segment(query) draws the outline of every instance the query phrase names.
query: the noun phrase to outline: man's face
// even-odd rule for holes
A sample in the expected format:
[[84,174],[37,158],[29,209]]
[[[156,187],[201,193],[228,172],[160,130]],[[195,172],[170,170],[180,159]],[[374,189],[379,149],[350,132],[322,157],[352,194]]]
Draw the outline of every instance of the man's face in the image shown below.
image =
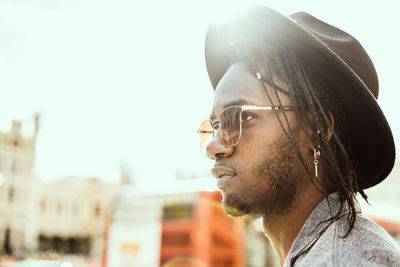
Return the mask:
[[[299,177],[304,177],[304,169],[297,156],[297,150],[293,147],[284,133],[274,110],[251,110],[246,113],[246,122],[243,122],[241,139],[234,148],[225,148],[217,135],[207,147],[207,155],[216,161],[212,172],[218,179],[218,185],[223,195],[223,205],[227,213],[233,216],[240,216],[244,214],[249,214],[256,217],[274,215],[283,213],[290,205],[301,183]],[[228,105],[248,105],[267,106],[272,105],[258,79],[247,70],[244,64],[236,63],[229,68],[219,83],[216,89],[212,117],[217,117]],[[286,111],[290,126],[293,130],[291,134],[298,139],[300,131],[298,131],[294,111]],[[291,101],[286,95],[279,93],[282,105],[291,105]],[[268,91],[275,105],[279,105],[273,89],[267,86]],[[283,116],[283,111],[277,111],[285,128],[288,129]],[[285,89],[284,84],[274,81]]]

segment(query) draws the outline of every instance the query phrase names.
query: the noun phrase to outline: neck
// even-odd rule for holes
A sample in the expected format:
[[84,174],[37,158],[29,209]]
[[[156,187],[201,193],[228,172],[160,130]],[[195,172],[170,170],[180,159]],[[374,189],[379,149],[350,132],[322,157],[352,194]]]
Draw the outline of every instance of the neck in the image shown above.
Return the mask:
[[263,216],[263,226],[265,234],[269,237],[274,247],[278,254],[281,265],[283,264],[294,241],[305,222],[314,209],[323,199],[323,195],[320,193],[312,186],[297,194],[292,203],[284,213],[276,216]]

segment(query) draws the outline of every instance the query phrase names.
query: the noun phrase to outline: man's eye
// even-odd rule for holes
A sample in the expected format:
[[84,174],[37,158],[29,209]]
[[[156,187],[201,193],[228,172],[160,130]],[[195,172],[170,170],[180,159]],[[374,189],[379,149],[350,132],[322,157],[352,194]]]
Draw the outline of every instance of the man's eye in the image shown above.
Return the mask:
[[252,120],[255,116],[254,116],[251,114],[243,112],[242,115],[242,121],[245,122]]

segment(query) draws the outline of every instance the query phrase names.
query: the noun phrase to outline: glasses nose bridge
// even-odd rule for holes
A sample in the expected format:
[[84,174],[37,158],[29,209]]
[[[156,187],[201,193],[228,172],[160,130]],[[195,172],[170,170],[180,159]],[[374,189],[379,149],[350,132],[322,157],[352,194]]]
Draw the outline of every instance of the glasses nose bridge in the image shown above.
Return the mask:
[[[211,159],[216,160],[223,157],[227,157],[231,155],[233,152],[233,147],[231,147],[227,146],[224,142],[221,134],[224,129],[221,126],[217,128],[219,129],[214,129],[213,137],[211,141],[207,144],[206,149],[206,155]],[[220,117],[218,117],[219,123],[220,121]]]
[[[241,106],[232,106],[224,109],[218,116],[215,120],[206,120],[209,124],[210,128],[206,128],[212,132],[212,139],[211,137],[204,143],[205,145],[202,149],[202,153],[208,157],[215,160],[219,158],[228,156],[232,154],[234,150],[234,146],[238,144],[241,128],[242,120],[241,116],[242,112]],[[231,140],[234,135],[238,137],[236,141]],[[218,123],[218,127],[214,127],[215,124]],[[240,108],[239,110],[236,108]]]
[[222,139],[220,135],[221,127],[219,127],[216,131],[214,128],[213,137],[209,143],[208,143],[207,147],[215,143],[219,143],[223,145],[225,148],[225,144],[224,144]]
[[215,130],[213,139],[211,141],[206,147],[206,155],[211,159],[216,160],[223,157],[227,157],[231,155],[233,152],[234,147],[228,147],[224,144],[220,135],[220,128],[217,130]]

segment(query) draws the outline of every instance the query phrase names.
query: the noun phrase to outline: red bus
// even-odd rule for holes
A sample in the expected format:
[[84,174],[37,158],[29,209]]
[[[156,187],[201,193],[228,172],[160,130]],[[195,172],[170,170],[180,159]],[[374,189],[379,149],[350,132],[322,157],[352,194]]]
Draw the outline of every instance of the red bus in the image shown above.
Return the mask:
[[144,266],[149,267],[164,266],[169,267],[180,266],[245,267],[244,230],[244,224],[242,219],[234,219],[227,216],[221,205],[221,194],[217,191],[215,179],[210,178],[192,179],[160,184],[134,185],[124,186],[117,195],[110,209],[105,235],[104,250],[102,263],[103,267]]

